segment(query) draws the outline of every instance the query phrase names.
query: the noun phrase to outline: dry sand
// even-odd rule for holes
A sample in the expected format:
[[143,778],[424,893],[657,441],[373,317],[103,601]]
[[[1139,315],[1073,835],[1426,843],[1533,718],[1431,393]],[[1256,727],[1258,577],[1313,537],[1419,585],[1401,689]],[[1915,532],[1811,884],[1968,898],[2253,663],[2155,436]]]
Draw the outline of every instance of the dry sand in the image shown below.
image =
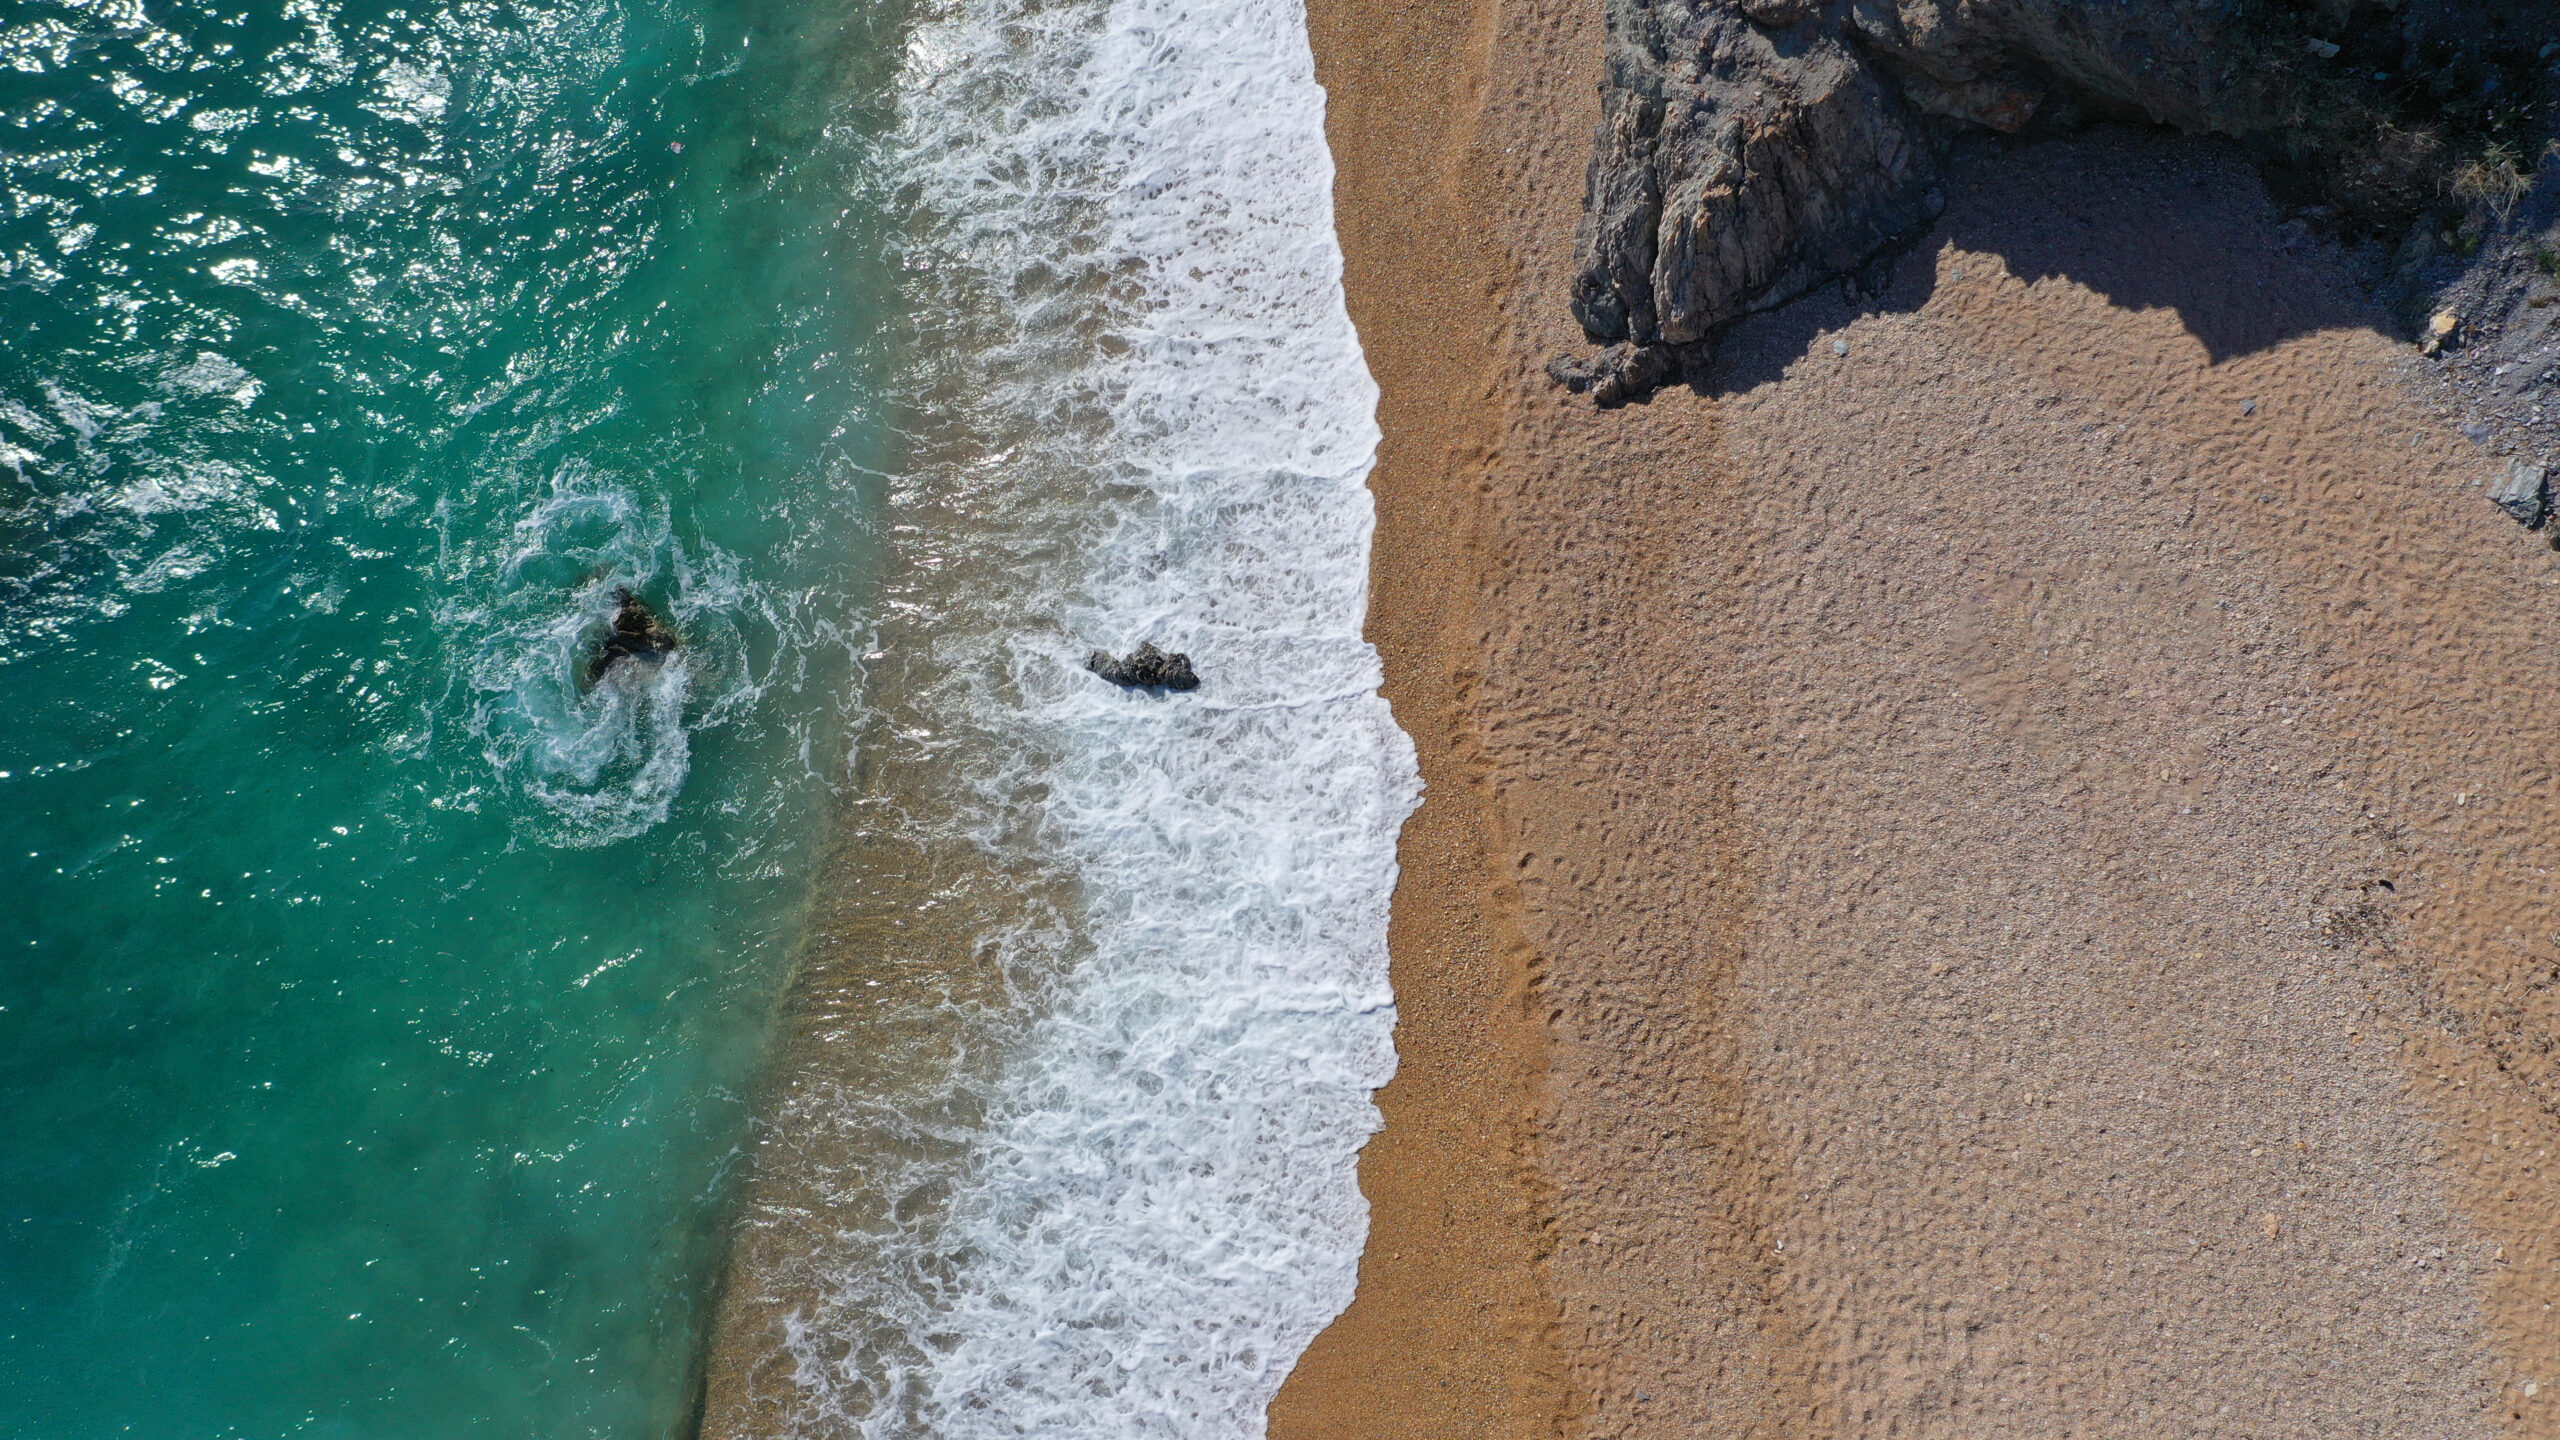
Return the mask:
[[2411,351],[2378,335],[2338,256],[2280,231],[2249,167],[2215,146],[2115,134],[1969,159],[1888,293],[1854,307],[1830,292],[1742,327],[1709,385],[1610,413],[1556,392],[1538,366],[1576,343],[1563,303],[1601,45],[1592,0],[1317,0],[1312,29],[1328,91],[1351,306],[1384,393],[1373,631],[1431,791],[1406,835],[1392,941],[1403,1061],[1361,1173],[1376,1214],[1358,1300],[1310,1351],[1271,1412],[1277,1436],[2442,1436],[2560,1433],[2560,1235],[2548,1167],[2560,1140],[2560,921],[2549,900],[2560,740],[2560,557],[2481,498],[2492,462],[2457,436]]

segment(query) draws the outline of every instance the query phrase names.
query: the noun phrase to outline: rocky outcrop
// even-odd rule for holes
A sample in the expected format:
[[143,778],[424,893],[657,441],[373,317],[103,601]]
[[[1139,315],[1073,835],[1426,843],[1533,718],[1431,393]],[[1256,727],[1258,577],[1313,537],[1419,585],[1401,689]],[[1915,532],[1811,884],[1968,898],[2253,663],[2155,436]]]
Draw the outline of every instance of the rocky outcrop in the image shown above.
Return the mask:
[[2492,456],[2560,468],[2560,436],[2555,436],[2549,418],[2560,410],[2560,260],[2560,156],[2545,158],[2535,184],[2511,206],[2486,207],[2453,226],[2427,215],[2411,226],[2399,245],[2387,283],[2401,312],[2397,318],[2419,341],[2444,386],[2442,393],[2469,417],[2462,432]]
[[1151,642],[1145,642],[1124,658],[1116,658],[1106,651],[1095,649],[1088,658],[1087,668],[1110,683],[1130,688],[1159,688],[1172,691],[1188,691],[1198,689],[1200,681],[1187,654],[1163,651]]
[[2236,138],[2285,171],[2294,188],[2314,187],[2346,224],[2401,227],[2422,210],[2483,204],[2530,181],[2548,125],[2540,113],[2556,38],[2551,0],[1886,0],[1607,0],[1610,38],[1604,101],[1579,238],[1573,312],[1603,356],[1558,367],[1556,379],[1612,402],[1680,373],[1692,351],[1729,323],[1866,264],[1938,213],[1937,156],[1966,129],[2011,134],[2111,119]]
[[[1837,24],[1810,17],[1778,31],[1748,18],[1738,4],[1632,3],[1613,3],[1609,90],[1589,183],[1574,299],[1575,314],[1593,339],[1645,346],[1692,344],[1741,313],[1790,299],[1826,276],[1852,267],[1936,212],[1933,166],[1887,81]],[[1763,14],[1796,13],[1759,3]]]
[[627,587],[616,587],[616,612],[610,629],[590,655],[585,680],[591,686],[601,681],[616,665],[633,664],[655,667],[673,655],[681,644],[680,638],[663,622],[654,610]]

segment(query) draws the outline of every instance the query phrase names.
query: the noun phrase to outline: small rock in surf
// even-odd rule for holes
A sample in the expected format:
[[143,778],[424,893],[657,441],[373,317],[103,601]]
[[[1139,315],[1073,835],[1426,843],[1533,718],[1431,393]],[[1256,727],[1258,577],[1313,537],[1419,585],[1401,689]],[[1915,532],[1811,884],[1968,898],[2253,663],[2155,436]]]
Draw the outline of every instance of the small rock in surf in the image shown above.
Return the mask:
[[1159,688],[1175,691],[1189,691],[1198,688],[1200,682],[1187,653],[1161,651],[1153,642],[1146,642],[1124,658],[1115,658],[1108,651],[1094,650],[1086,663],[1092,672],[1113,684],[1131,688]]
[[654,666],[662,663],[679,648],[681,641],[648,604],[626,587],[616,587],[617,607],[610,632],[603,638],[588,661],[587,684],[599,683],[615,665],[624,661]]

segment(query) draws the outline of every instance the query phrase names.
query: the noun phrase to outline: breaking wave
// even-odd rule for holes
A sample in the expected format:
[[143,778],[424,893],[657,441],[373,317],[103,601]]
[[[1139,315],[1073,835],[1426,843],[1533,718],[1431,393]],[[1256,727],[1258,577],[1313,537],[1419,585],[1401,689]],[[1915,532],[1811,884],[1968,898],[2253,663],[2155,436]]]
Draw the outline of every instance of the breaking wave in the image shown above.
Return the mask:
[[[883,525],[896,538],[870,671],[873,709],[848,884],[891,896],[813,961],[812,1051],[775,1115],[755,1224],[797,1235],[785,1275],[756,1275],[741,1288],[796,1296],[775,1319],[791,1349],[790,1432],[808,1436],[1250,1436],[1298,1353],[1350,1298],[1367,1219],[1355,1154],[1379,1123],[1369,1095],[1394,1069],[1385,934],[1397,832],[1419,795],[1413,749],[1387,713],[1365,621],[1376,397],[1343,303],[1321,108],[1300,6],[1289,2],[955,0],[923,12],[910,35],[890,164],[911,221],[897,248],[916,325],[900,402],[913,419]],[[1084,670],[1087,651],[1149,641],[1192,654],[1205,683],[1185,696],[1114,689]]]

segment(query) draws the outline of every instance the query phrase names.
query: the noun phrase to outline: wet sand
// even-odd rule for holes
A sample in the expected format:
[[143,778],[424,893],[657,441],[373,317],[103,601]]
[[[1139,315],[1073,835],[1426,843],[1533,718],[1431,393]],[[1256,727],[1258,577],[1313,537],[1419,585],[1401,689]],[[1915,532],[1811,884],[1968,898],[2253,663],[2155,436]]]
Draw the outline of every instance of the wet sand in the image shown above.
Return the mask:
[[1273,1436],[2560,1434],[2553,1148],[2560,1147],[2560,922],[2551,905],[2560,557],[2481,498],[2497,461],[2460,438],[2413,351],[2382,336],[2342,257],[2283,229],[2245,162],[2212,145],[2110,133],[1965,160],[1941,224],[1906,253],[1889,292],[1854,305],[1832,291],[1741,328],[1708,384],[1610,413],[1560,394],[1538,370],[1577,341],[1563,305],[1601,45],[1596,4],[1323,1],[1311,21],[1331,116],[1351,310],[1384,392],[1372,630],[1431,792],[1406,833],[1393,933],[1402,1063],[1361,1173],[1376,1214],[1358,1299],[1308,1353],[1271,1412]]

